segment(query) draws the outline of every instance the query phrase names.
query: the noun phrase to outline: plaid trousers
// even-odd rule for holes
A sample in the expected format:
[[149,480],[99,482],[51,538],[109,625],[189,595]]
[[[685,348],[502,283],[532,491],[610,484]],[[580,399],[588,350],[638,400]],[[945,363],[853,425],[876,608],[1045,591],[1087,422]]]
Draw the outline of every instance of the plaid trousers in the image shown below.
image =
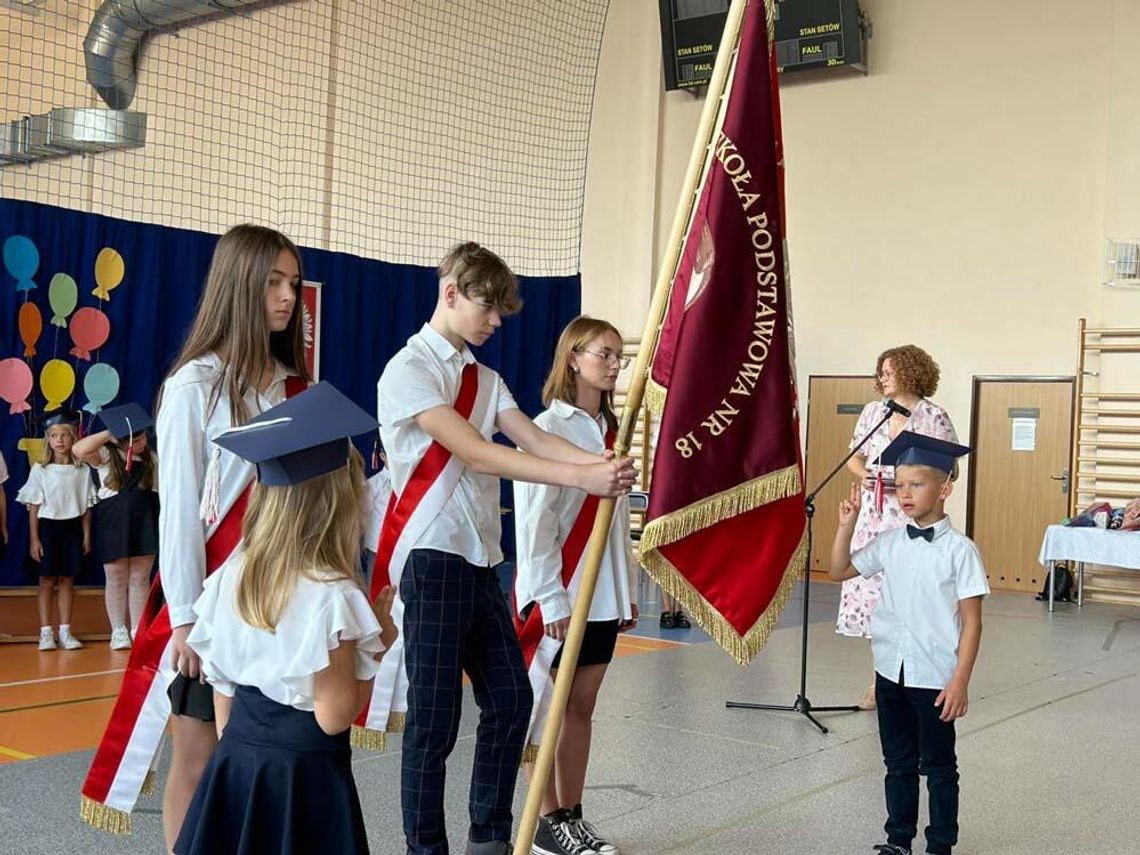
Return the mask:
[[408,855],[445,855],[449,852],[444,814],[445,763],[456,742],[462,706],[462,673],[469,675],[480,712],[469,800],[471,842],[510,841],[513,796],[532,704],[532,693],[508,606],[493,568],[473,566],[459,556],[430,549],[412,549],[399,584],[405,608],[403,623],[409,690],[402,758],[402,812]]

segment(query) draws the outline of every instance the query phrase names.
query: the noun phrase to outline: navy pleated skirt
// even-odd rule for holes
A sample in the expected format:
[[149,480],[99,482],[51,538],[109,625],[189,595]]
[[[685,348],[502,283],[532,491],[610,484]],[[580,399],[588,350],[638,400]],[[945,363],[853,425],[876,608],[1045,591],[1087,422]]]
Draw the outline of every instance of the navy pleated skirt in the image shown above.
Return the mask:
[[319,728],[314,715],[270,700],[255,688],[237,687],[227,727],[199,782],[174,849],[176,855],[212,855],[276,853],[283,855],[305,855],[309,853],[368,853],[368,847],[361,809],[351,769],[349,731],[330,737]]

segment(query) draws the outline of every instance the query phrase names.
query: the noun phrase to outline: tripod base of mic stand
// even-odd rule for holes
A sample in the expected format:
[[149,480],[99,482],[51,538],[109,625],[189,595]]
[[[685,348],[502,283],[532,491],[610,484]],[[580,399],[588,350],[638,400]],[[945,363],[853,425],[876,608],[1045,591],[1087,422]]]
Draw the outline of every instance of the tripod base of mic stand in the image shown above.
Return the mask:
[[798,695],[793,705],[776,705],[729,701],[725,703],[726,708],[797,712],[805,717],[825,735],[829,732],[828,728],[813,716],[812,712],[853,712],[861,710],[860,706],[830,706],[814,707],[809,699],[803,695]]

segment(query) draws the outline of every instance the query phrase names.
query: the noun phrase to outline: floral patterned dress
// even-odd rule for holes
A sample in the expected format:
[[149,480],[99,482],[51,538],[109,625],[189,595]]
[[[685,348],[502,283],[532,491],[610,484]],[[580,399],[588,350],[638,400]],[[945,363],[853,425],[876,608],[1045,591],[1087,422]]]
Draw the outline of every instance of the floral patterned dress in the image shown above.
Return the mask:
[[[871,614],[879,599],[882,582],[882,573],[868,579],[858,576],[843,582],[836,632],[843,635],[868,638]],[[864,547],[880,533],[903,526],[907,520],[893,491],[885,491],[881,514],[876,510],[873,490],[863,488],[862,504],[853,535],[852,552]],[[958,437],[949,416],[942,408],[923,398],[915,408],[903,429],[957,443]],[[868,472],[873,475],[881,470],[885,479],[893,479],[893,466],[877,466],[872,463],[892,441],[891,424],[889,420],[879,428],[859,452],[866,455]],[[864,407],[848,448],[853,447],[883,415],[883,401],[873,401]]]

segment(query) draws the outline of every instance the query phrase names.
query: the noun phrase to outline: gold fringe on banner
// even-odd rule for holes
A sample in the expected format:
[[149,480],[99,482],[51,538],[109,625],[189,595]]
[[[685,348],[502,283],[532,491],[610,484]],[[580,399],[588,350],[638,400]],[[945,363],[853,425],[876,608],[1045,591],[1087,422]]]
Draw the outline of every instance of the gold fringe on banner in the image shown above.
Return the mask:
[[795,464],[786,468],[746,482],[648,522],[643,529],[639,550],[647,554],[658,547],[675,542],[729,517],[735,516],[801,492],[802,484],[799,465]]
[[157,774],[155,770],[151,768],[144,779],[140,793],[141,795],[152,796],[158,794],[157,781]]
[[365,750],[382,751],[386,748],[387,733],[380,731],[359,726],[354,724],[351,728],[350,737],[350,743],[351,747]]
[[643,404],[655,415],[660,417],[663,412],[668,392],[667,388],[659,384],[650,377],[647,377],[643,397]]
[[352,725],[350,735],[350,746],[366,750],[385,751],[388,734],[404,733],[406,723],[406,713],[400,712],[394,712],[389,715],[385,732],[356,725]]
[[776,625],[780,614],[789,599],[795,582],[806,569],[807,528],[783,573],[780,585],[765,611],[743,636],[708,602],[668,560],[657,551],[641,551],[640,561],[650,575],[665,593],[679,601],[687,614],[724,650],[742,666],[746,666],[765,645]]
[[132,820],[130,814],[100,803],[86,796],[81,796],[81,820],[95,829],[117,836],[126,836],[132,834]]
[[764,0],[766,23],[766,28],[768,41],[770,48],[775,42],[776,0]]

